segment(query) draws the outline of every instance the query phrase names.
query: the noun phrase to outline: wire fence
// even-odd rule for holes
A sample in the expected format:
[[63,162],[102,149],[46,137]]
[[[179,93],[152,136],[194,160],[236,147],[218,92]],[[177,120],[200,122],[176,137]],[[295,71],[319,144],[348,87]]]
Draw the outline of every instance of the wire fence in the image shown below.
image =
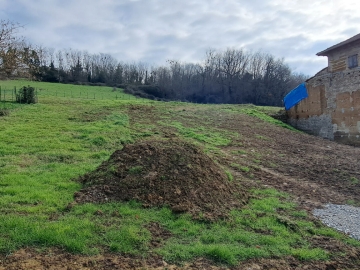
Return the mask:
[[14,89],[9,90],[5,89],[1,89],[1,86],[0,88],[0,102],[15,102],[16,100],[16,88]]
[[[100,89],[78,90],[57,90],[51,89],[35,88],[35,98],[37,102],[41,102],[41,100],[45,100],[47,98],[60,98],[73,99],[96,100],[135,100],[139,101],[141,100],[148,101],[138,97],[123,93],[122,91],[116,90],[104,90]],[[11,103],[16,103],[16,96],[20,91],[15,87],[11,89],[7,89],[0,86],[0,107],[11,107]]]

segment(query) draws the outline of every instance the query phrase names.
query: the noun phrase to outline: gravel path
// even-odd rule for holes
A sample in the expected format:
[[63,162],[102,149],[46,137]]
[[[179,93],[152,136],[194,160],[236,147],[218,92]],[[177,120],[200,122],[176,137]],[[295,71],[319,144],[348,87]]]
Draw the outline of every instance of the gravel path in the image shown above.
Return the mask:
[[328,226],[345,233],[351,237],[360,240],[360,208],[348,205],[327,204],[323,209],[315,209],[313,212],[314,216],[318,217],[322,222]]

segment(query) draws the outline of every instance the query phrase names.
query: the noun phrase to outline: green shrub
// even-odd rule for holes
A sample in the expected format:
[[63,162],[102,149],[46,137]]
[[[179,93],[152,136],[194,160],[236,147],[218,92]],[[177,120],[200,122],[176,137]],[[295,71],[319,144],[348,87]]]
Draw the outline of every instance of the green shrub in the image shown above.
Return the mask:
[[37,102],[36,97],[35,88],[30,86],[24,86],[18,91],[20,92],[16,93],[16,101],[17,103],[28,104],[33,104]]

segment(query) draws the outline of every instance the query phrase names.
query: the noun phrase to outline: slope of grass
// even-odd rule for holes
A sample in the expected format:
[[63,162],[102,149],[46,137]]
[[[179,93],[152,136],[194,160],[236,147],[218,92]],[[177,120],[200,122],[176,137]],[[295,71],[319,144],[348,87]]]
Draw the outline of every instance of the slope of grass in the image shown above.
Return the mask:
[[206,223],[192,220],[189,215],[175,215],[166,207],[158,209],[145,209],[135,202],[123,203],[111,203],[100,205],[88,204],[75,206],[68,212],[56,212],[60,215],[51,221],[45,213],[34,213],[30,215],[18,215],[18,210],[0,217],[1,240],[0,247],[1,252],[8,252],[22,246],[41,246],[46,247],[57,246],[65,248],[69,251],[90,254],[100,252],[104,250],[137,254],[149,251],[149,243],[151,236],[145,226],[151,222],[157,222],[174,236],[156,251],[168,261],[176,262],[190,260],[196,257],[206,257],[229,264],[236,264],[237,261],[251,258],[292,255],[302,260],[323,260],[328,258],[329,254],[321,249],[311,247],[306,239],[315,231],[320,235],[328,235],[328,231],[321,231],[313,223],[303,221],[301,216],[290,221],[278,214],[277,210],[287,211],[292,214],[296,212],[293,204],[279,200],[280,195],[272,190],[264,190],[262,195],[251,201],[246,209],[232,211],[230,220],[213,223]]
[[[252,199],[246,208],[232,211],[229,220],[210,223],[192,220],[188,215],[175,215],[167,207],[146,209],[136,202],[78,205],[67,207],[73,200],[73,194],[82,187],[73,179],[94,169],[115,150],[144,136],[162,136],[156,125],[173,128],[180,137],[203,143],[209,149],[228,145],[236,134],[220,131],[215,127],[207,127],[205,118],[193,127],[183,125],[176,119],[184,111],[166,113],[167,109],[181,107],[204,108],[210,105],[194,105],[172,102],[167,104],[134,98],[108,87],[79,86],[20,81],[0,82],[3,87],[11,88],[29,84],[39,89],[39,103],[34,105],[14,105],[9,116],[0,117],[0,252],[7,253],[25,246],[48,247],[58,246],[72,252],[91,254],[110,251],[147,256],[150,250],[163,256],[166,260],[176,262],[190,260],[197,257],[207,257],[216,261],[235,265],[238,261],[252,258],[294,256],[302,260],[326,260],[330,255],[323,250],[311,247],[309,239],[315,234],[345,239],[342,235],[308,221],[305,213],[296,210],[296,206],[289,202],[287,196],[274,190],[254,190]],[[128,111],[129,105],[150,105],[155,106],[161,114],[159,123],[132,123]],[[152,222],[159,223],[161,227],[170,232],[172,236],[156,249],[150,246],[151,234],[147,227]],[[253,115],[266,121],[277,124],[255,108],[225,105],[222,110]],[[94,94],[104,97],[100,99],[86,98]],[[186,112],[196,119],[196,113]],[[239,167],[244,171],[249,168]]]
[[266,122],[273,124],[289,129],[293,131],[299,132],[300,131],[291,126],[279,120],[273,118],[273,117],[269,116],[269,113],[275,113],[281,109],[277,107],[259,107],[252,105],[239,105],[241,106],[237,106],[227,107],[223,110],[231,112],[246,114],[250,116],[256,117]]

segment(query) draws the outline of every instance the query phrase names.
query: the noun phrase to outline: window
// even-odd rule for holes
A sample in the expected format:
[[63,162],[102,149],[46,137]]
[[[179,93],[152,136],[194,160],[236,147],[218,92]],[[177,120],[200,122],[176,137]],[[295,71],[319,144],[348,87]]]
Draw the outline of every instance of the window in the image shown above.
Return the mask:
[[348,66],[349,68],[353,68],[358,66],[358,56],[357,54],[355,55],[349,56],[348,59]]

